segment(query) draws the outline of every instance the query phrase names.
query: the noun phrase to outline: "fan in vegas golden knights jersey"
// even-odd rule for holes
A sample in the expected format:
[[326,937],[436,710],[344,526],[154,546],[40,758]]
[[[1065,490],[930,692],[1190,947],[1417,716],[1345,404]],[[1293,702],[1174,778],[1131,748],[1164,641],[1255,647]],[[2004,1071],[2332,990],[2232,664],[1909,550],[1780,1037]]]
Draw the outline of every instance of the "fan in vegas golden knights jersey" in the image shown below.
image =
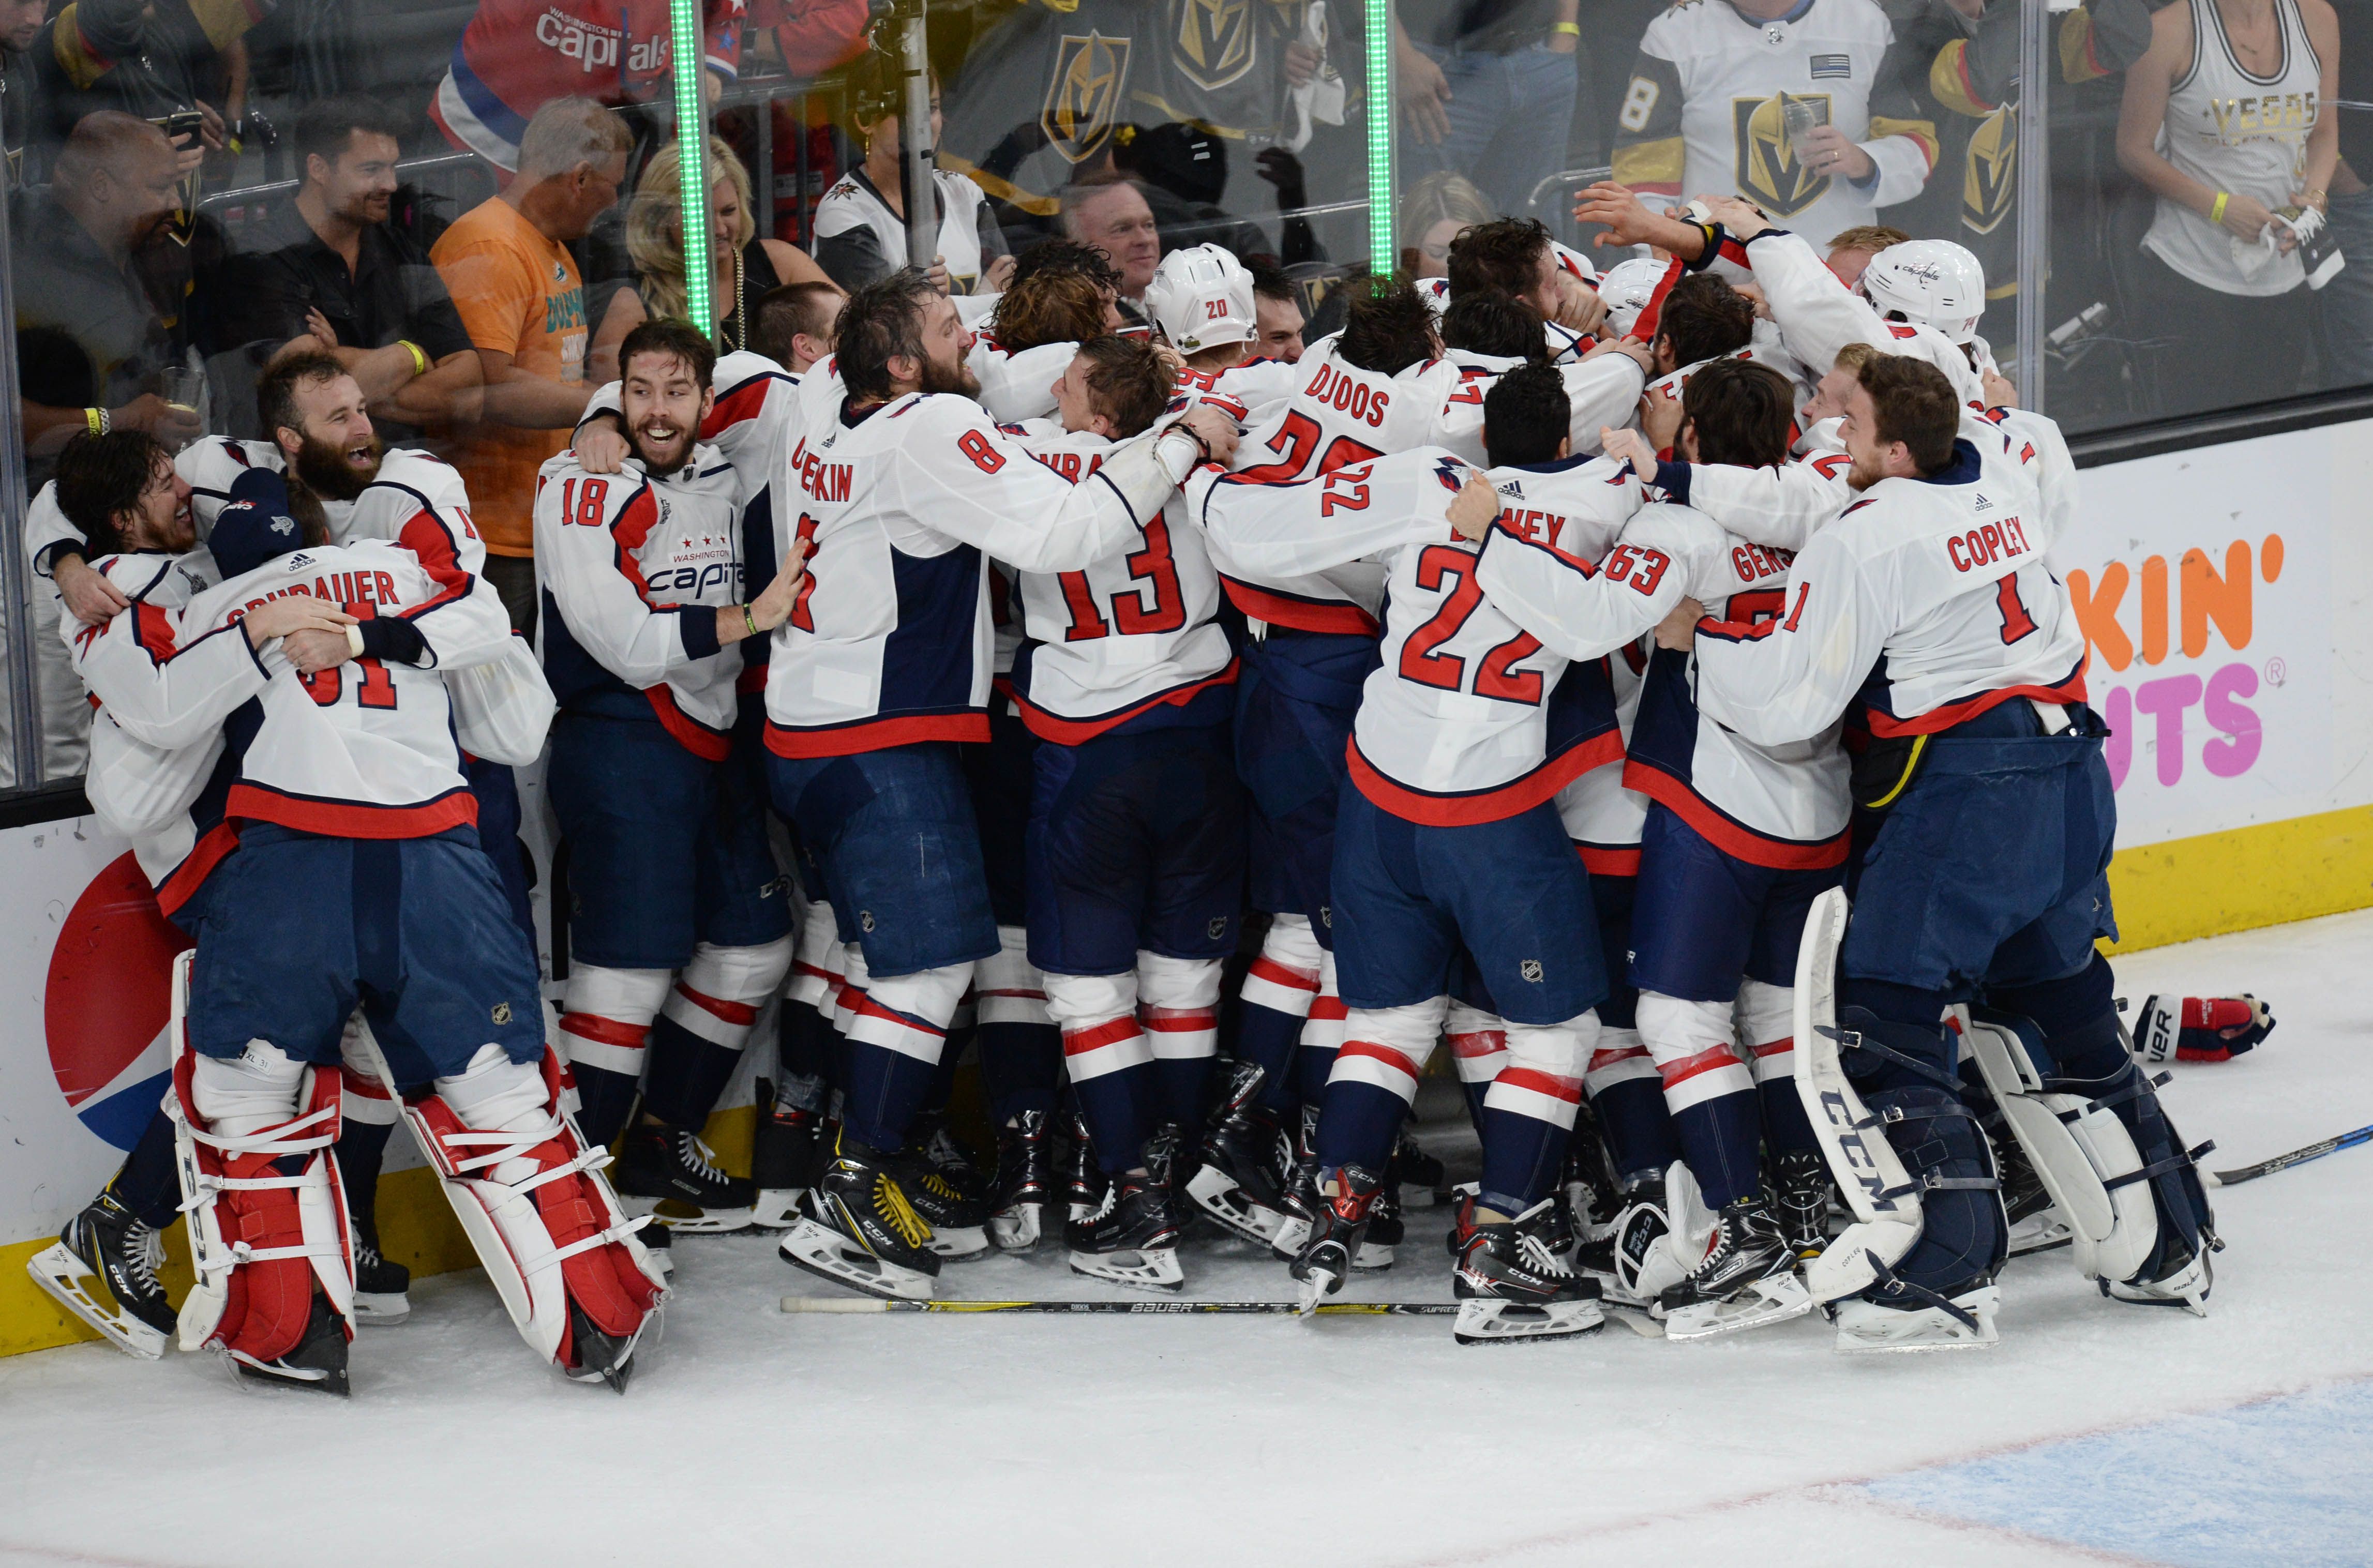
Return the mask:
[[1301,30],[1304,0],[1032,0],[990,30],[946,96],[946,123],[940,151],[942,167],[971,175],[993,198],[1044,222],[1057,216],[1059,192],[1079,174],[1103,166],[1125,127],[1193,122],[1232,145],[1232,174],[1253,175],[1253,151],[1280,132],[1286,108],[1283,48]]
[[[1811,0],[1787,18],[1750,19],[1726,0],[1682,0],[1648,26],[1620,108],[1613,162],[1615,178],[1650,201],[1677,202],[1709,193],[1744,195],[1785,226],[1820,240],[1846,228],[1875,222],[1876,209],[1910,201],[1921,193],[1937,158],[1935,130],[1919,108],[1904,74],[1923,64],[1896,44],[1887,15],[1871,0]],[[1798,160],[1787,123],[1791,105],[1803,105],[1814,123],[1838,126],[1872,159],[1873,170],[1861,182],[1814,170]]]

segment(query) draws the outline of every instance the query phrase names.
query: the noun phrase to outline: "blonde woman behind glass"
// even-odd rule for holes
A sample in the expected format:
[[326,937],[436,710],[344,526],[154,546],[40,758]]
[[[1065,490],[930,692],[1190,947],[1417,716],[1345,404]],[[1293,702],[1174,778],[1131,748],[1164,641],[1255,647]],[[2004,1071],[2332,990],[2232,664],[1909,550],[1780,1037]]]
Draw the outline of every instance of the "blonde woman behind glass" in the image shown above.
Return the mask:
[[1402,200],[1399,233],[1405,237],[1404,267],[1418,278],[1446,276],[1448,251],[1452,240],[1466,228],[1490,221],[1496,216],[1482,192],[1463,175],[1445,171],[1430,174],[1414,182]]
[[[721,353],[748,346],[744,306],[780,284],[828,281],[814,262],[796,247],[770,237],[759,238],[749,175],[731,147],[712,136],[707,158],[710,193],[711,321],[706,324]],[[681,218],[681,167],[678,146],[672,143],[655,155],[639,180],[627,216],[627,249],[637,276],[634,287],[619,288],[604,313],[590,352],[590,378],[596,385],[618,379],[618,346],[634,327],[649,319],[684,318],[687,312]]]

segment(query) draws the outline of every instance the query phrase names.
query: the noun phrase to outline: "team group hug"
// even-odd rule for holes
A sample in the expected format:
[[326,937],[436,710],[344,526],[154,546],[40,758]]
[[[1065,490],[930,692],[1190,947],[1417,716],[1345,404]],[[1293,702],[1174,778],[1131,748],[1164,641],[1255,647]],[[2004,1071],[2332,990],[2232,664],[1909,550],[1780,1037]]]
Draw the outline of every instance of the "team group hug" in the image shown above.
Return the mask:
[[[2220,1242],[2195,1158],[2157,1099],[2157,1059],[2248,1048],[2272,1017],[2250,1001],[2149,999],[2128,1032],[2105,957],[2115,810],[2076,614],[2046,558],[2081,499],[2060,431],[2016,403],[1978,331],[1986,279],[1958,244],[1840,237],[1857,271],[1733,197],[1659,215],[1606,183],[1578,211],[1655,255],[1600,271],[1531,219],[1479,222],[1455,239],[1444,277],[1355,281],[1338,333],[1264,338],[1253,275],[1215,244],[1171,251],[1135,301],[1100,249],[1057,240],[1023,253],[979,331],[926,273],[784,286],[750,303],[749,346],[722,354],[684,322],[644,320],[534,494],[534,638],[516,636],[456,470],[375,436],[361,389],[335,357],[284,355],[258,386],[263,441],[205,439],[175,454],[138,430],[77,435],[31,512],[29,549],[86,558],[123,607],[60,621],[93,708],[88,793],[194,945],[173,970],[170,1093],[122,1170],[32,1267],[45,1289],[126,1352],[214,1349],[251,1377],[345,1392],[354,1327],[405,1315],[406,1272],[380,1253],[373,1193],[393,1127],[410,1129],[522,1338],[569,1377],[625,1387],[668,1294],[673,1235],[766,1227],[788,1262],[859,1293],[921,1301],[964,1258],[1060,1246],[1078,1273],[1156,1293],[1182,1290],[1202,1235],[1271,1251],[1305,1313],[1402,1249],[1405,1204],[1433,1202],[1445,1173],[1407,1129],[1420,1078],[1446,1048],[1482,1151],[1448,1234],[1459,1341],[1557,1340],[1623,1322],[1681,1341],[1827,1313],[1843,1352],[1993,1345],[2006,1257],[2062,1246],[2110,1301],[2204,1309]],[[749,1051],[762,1052],[751,1171],[726,1172],[701,1132]],[[542,872],[551,961],[540,965],[520,779],[557,839]],[[971,1149],[949,1111],[959,1059],[976,1061],[995,1151]],[[157,1278],[161,1229],[186,1217],[197,1283],[176,1309]]]

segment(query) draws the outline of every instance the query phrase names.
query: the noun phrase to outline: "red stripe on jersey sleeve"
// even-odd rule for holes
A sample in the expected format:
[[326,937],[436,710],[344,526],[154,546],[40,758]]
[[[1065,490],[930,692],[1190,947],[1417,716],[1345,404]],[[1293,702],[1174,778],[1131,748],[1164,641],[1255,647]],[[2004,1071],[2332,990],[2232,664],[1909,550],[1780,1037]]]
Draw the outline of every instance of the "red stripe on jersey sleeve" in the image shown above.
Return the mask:
[[653,603],[635,554],[646,541],[659,516],[657,500],[647,483],[625,506],[611,526],[616,549],[616,566],[647,607],[660,608]]
[[399,531],[398,543],[413,553],[439,589],[437,594],[424,603],[400,612],[400,618],[412,619],[469,594],[475,579],[460,567],[457,547],[449,529],[433,512],[424,508],[413,515]]

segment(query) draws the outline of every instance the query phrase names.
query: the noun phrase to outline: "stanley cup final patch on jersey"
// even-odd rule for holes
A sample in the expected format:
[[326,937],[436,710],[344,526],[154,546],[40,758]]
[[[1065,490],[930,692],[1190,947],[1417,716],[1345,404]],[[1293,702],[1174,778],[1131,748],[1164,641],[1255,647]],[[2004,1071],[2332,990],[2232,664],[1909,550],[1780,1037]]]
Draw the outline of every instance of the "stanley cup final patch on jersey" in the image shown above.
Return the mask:
[[1776,94],[1765,99],[1741,98],[1733,100],[1736,171],[1738,192],[1776,218],[1792,216],[1813,205],[1829,190],[1829,177],[1817,174],[1798,161],[1784,120],[1783,99],[1792,99],[1813,109],[1818,125],[1831,123],[1831,99],[1825,93],[1798,95]]
[[1066,34],[1061,37],[1040,121],[1051,147],[1070,163],[1081,163],[1100,150],[1112,135],[1124,90],[1132,40],[1108,37],[1092,29],[1086,35]]

